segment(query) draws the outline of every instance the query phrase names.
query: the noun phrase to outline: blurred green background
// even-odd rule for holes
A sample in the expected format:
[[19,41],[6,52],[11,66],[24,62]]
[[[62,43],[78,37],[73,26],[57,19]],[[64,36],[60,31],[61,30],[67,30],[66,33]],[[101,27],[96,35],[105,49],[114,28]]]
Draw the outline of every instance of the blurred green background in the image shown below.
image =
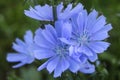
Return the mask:
[[[107,22],[112,24],[113,28],[111,32],[110,30],[110,37],[107,41],[111,43],[111,45],[107,51],[106,50],[104,54],[99,55],[100,61],[101,62],[100,66],[96,67],[97,72],[91,75],[85,75],[80,73],[76,74],[69,73],[65,72],[63,75],[67,73],[69,78],[68,79],[65,75],[61,78],[54,79],[46,70],[40,71],[42,72],[37,72],[37,67],[42,63],[32,63],[31,65],[27,65],[18,69],[12,69],[12,67],[11,66],[15,64],[13,63],[8,63],[6,60],[6,56],[8,52],[13,52],[12,47],[12,43],[15,39],[16,37],[22,38],[25,32],[25,31],[30,29],[33,31],[37,28],[41,26],[40,22],[37,21],[27,17],[24,14],[24,10],[29,8],[29,5],[33,5],[32,2],[37,3],[33,1],[35,0],[29,0],[25,3],[24,0],[0,0],[0,80],[120,80],[120,0],[76,0],[76,2],[81,2],[85,7],[88,11],[89,11],[94,8],[102,14],[107,17]],[[36,0],[37,1],[41,4],[50,3],[50,0]],[[71,0],[65,0],[67,1],[73,1]],[[75,0],[73,0],[74,3]]]

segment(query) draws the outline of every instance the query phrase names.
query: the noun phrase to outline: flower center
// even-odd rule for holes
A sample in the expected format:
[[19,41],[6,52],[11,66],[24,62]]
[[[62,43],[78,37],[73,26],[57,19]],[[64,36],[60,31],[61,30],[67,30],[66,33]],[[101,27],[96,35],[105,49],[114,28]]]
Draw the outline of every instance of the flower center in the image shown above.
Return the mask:
[[87,44],[89,39],[87,31],[84,31],[82,34],[78,33],[73,33],[74,35],[72,39],[76,41],[78,43],[75,43],[79,46],[86,44]]
[[55,50],[55,51],[57,54],[62,56],[68,53],[68,51],[66,47],[57,47]]
[[86,44],[88,42],[88,38],[87,35],[81,35],[77,40],[77,42],[81,44],[82,46],[82,44]]

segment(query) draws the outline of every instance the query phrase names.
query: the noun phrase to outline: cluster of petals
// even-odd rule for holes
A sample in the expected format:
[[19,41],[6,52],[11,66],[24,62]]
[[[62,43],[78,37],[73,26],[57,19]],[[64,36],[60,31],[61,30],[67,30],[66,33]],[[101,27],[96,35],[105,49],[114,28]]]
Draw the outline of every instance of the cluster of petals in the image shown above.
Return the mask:
[[72,4],[70,4],[64,9],[63,3],[60,3],[56,8],[56,13],[57,19],[55,22],[54,20],[53,7],[46,4],[47,5],[42,6],[38,5],[33,8],[31,6],[30,9],[24,11],[25,15],[34,19],[42,21],[54,21],[54,25],[49,24],[45,25],[45,29],[39,28],[35,31],[35,33],[34,38],[31,31],[27,31],[24,37],[25,42],[20,41],[22,40],[16,39],[17,44],[13,43],[13,49],[17,51],[19,53],[9,53],[7,56],[7,60],[10,62],[21,62],[13,67],[15,68],[23,66],[23,65],[32,63],[35,59],[41,60],[46,58],[46,62],[42,64],[42,65],[38,67],[38,71],[39,71],[45,68],[51,73],[54,72],[54,77],[58,77],[61,76],[62,72],[69,70],[74,73],[77,73],[78,71],[82,73],[86,73],[87,74],[95,72],[95,66],[90,62],[95,62],[98,58],[98,54],[104,52],[109,47],[110,43],[104,41],[105,39],[109,37],[108,33],[112,28],[111,24],[106,24],[106,19],[103,15],[99,16],[98,15],[97,11],[93,10],[88,14],[87,12],[80,3],[76,6],[73,9]]
[[[42,21],[53,21],[54,19],[53,6],[50,6],[46,4],[47,5],[42,6],[38,5],[37,4],[34,8],[30,7],[29,10],[26,10],[24,11],[25,15],[34,19]],[[77,6],[72,9],[72,4],[70,4],[67,6],[68,7],[64,9],[63,3],[60,3],[57,7],[56,5],[56,9],[55,12],[58,20],[64,20],[68,19],[73,15],[80,12],[83,8],[82,4],[79,3]]]
[[17,68],[22,66],[26,64],[29,64],[33,62],[35,58],[34,59],[34,54],[33,50],[35,50],[35,46],[34,48],[35,44],[34,46],[33,36],[32,32],[30,30],[26,31],[26,34],[24,36],[24,38],[25,42],[24,42],[21,40],[17,38],[16,41],[16,43],[13,43],[13,47],[12,48],[18,53],[8,53],[7,57],[7,61],[12,62],[20,62],[18,64],[13,66],[13,68]]

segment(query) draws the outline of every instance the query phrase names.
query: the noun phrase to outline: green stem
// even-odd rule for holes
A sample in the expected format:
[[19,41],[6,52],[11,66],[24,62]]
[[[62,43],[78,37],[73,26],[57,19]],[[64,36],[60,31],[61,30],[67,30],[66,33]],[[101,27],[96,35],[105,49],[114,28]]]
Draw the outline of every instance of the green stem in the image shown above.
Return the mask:
[[57,15],[56,10],[56,5],[54,5],[53,7],[53,11],[54,23],[57,19]]

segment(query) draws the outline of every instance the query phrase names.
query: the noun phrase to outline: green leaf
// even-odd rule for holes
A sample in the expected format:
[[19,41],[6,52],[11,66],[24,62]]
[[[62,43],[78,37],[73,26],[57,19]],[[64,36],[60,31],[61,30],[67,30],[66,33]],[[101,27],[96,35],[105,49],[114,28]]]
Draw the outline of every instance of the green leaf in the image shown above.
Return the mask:
[[28,68],[22,68],[21,71],[21,76],[23,80],[41,80],[41,76],[39,72],[38,72],[36,68],[32,67]]

